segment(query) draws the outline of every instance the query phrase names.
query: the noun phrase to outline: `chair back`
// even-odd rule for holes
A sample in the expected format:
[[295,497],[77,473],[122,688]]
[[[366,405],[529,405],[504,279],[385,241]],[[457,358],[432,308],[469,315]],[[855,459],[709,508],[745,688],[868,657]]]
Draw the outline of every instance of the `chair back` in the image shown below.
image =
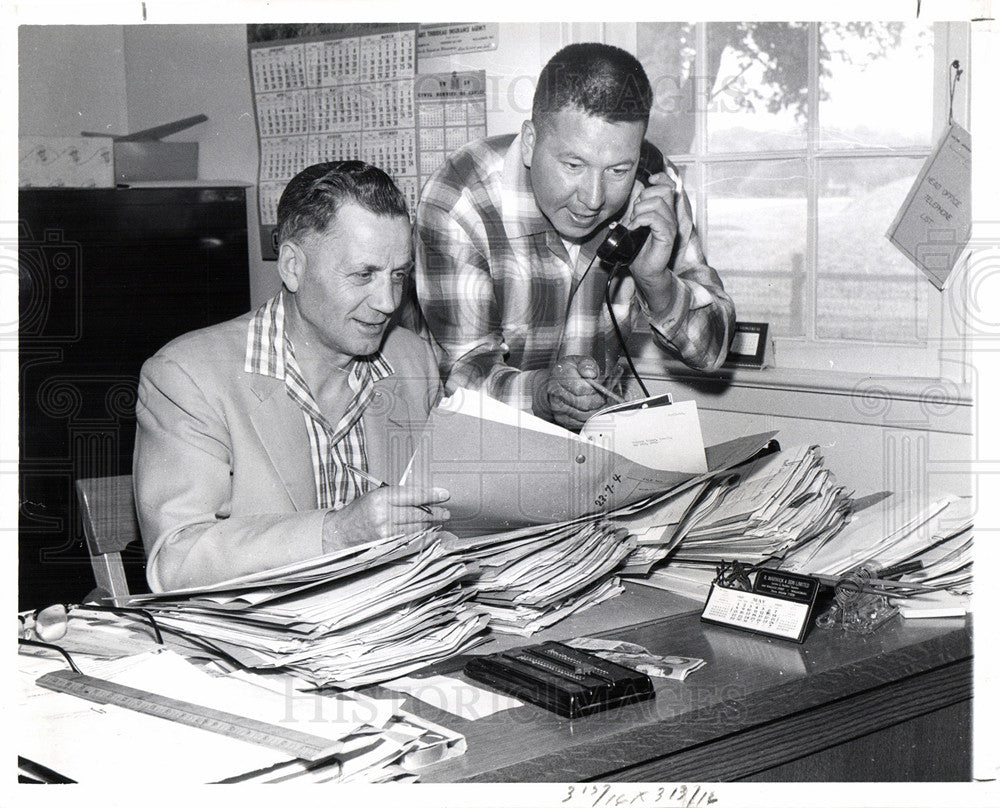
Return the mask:
[[121,553],[131,543],[140,539],[131,474],[111,477],[83,478],[76,480],[76,490],[81,513],[82,523],[97,587],[86,599],[110,597],[116,605],[124,605],[130,595]]

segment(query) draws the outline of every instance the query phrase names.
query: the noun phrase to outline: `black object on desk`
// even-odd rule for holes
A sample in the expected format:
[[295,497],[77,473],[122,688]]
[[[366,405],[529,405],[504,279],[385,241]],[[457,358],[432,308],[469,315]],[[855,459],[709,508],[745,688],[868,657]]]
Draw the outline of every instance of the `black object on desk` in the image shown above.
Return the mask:
[[473,658],[466,664],[464,672],[470,678],[569,718],[577,718],[610,708],[651,698],[654,694],[651,679],[645,674],[557,642],[545,643]]

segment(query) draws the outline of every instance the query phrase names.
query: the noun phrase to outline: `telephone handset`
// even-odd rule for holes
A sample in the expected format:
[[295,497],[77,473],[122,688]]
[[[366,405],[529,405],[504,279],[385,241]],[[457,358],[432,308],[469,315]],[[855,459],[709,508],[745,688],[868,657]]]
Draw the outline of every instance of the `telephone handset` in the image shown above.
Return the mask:
[[[603,261],[614,266],[627,266],[635,259],[648,237],[651,229],[646,225],[630,230],[620,224],[615,224],[597,250],[597,256]],[[661,152],[647,141],[642,142],[636,178],[646,187],[649,183],[650,175],[665,171],[665,164]]]
[[[612,303],[612,285],[619,270],[630,265],[643,247],[650,233],[650,227],[643,226],[630,230],[620,224],[615,224],[597,250],[596,256],[611,267],[605,289],[605,302],[610,319],[622,349],[622,354],[645,397],[649,398],[650,394],[636,368],[629,351],[628,346],[617,320]],[[641,147],[636,178],[646,187],[649,183],[651,174],[665,172],[665,162],[660,150],[644,139]]]

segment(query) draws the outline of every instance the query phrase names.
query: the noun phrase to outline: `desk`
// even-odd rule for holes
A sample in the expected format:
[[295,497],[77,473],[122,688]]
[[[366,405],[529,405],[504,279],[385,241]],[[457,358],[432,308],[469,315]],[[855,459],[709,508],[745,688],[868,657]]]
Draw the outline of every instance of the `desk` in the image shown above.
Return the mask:
[[[466,721],[413,698],[407,700],[407,710],[466,735],[467,753],[420,770],[420,780],[431,783],[631,781],[635,782],[798,781],[967,781],[971,779],[971,618],[905,621],[897,616],[869,637],[813,628],[802,645],[701,623],[696,602],[653,589],[629,584],[625,594],[529,638],[502,636],[475,650],[479,653],[545,640],[590,635],[611,637],[643,645],[654,653],[701,657],[708,663],[683,682],[654,678],[656,699],[570,721],[529,704],[476,721]],[[431,667],[433,672],[459,675],[465,659],[455,658]]]
[[701,623],[695,611],[599,633],[645,646],[654,653],[702,657],[709,663],[682,682],[656,678],[656,699],[572,721],[527,704],[471,723],[413,701],[412,710],[466,734],[468,753],[420,772],[423,782],[755,781],[967,781],[971,779],[971,619],[904,620],[897,617],[868,637],[813,628],[802,646]]

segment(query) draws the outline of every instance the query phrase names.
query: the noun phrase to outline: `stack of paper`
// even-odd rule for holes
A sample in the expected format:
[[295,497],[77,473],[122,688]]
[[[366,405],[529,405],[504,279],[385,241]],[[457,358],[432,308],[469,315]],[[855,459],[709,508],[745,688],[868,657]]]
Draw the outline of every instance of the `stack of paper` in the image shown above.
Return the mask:
[[490,630],[529,635],[566,617],[620,593],[622,588],[614,572],[634,547],[626,532],[604,520],[585,519],[537,528],[525,528],[500,534],[457,540],[457,547],[462,555],[477,562],[476,601],[490,617]]
[[847,519],[850,503],[849,494],[838,484],[829,470],[824,468],[819,450],[814,446],[800,446],[772,454],[742,466],[718,481],[714,491],[697,503],[688,528],[673,557],[678,560],[701,561],[735,560],[752,563],[783,557],[791,550],[808,542],[824,542],[841,531]]
[[616,519],[634,533],[640,546],[627,561],[621,573],[636,576],[635,581],[701,600],[706,597],[715,576],[715,565],[722,561],[740,561],[750,564],[777,561],[800,548],[819,547],[842,530],[849,514],[850,497],[822,464],[822,458],[816,446],[800,446],[766,455],[673,494],[656,505]]
[[947,548],[959,550],[970,541],[971,519],[968,501],[949,496],[930,501],[917,492],[894,493],[878,503],[853,514],[850,522],[838,536],[830,540],[801,548],[788,556],[782,566],[792,571],[829,576],[839,576],[863,566],[876,570],[886,570],[917,557],[949,540],[953,542]]
[[703,603],[707,598],[717,574],[714,565],[671,561],[658,567],[644,577],[634,577],[629,580],[636,583],[664,590]]
[[654,565],[665,559],[683,538],[691,526],[695,508],[705,498],[716,498],[721,488],[710,480],[700,480],[695,484],[678,488],[652,501],[646,507],[615,513],[615,523],[627,529],[638,545],[628,557],[621,571],[625,575],[644,575],[649,573]]
[[912,617],[958,615],[965,614],[969,607],[972,581],[972,515],[970,499],[950,495],[931,501],[915,492],[893,494],[877,504],[859,511],[840,535],[816,548],[805,547],[785,559],[784,568],[808,574],[837,577],[864,566],[881,578],[920,586],[924,592],[900,597],[898,604],[904,615]]
[[[641,561],[623,569],[622,564],[637,552],[651,552],[656,559],[667,553],[684,534],[692,507],[712,489],[719,474],[743,462],[767,447],[774,432],[741,438],[703,450],[708,471],[658,478],[653,474],[638,487],[626,477],[640,467],[633,465],[629,473],[620,464],[611,474],[602,493],[575,518],[495,533],[486,532],[449,542],[449,547],[478,566],[475,600],[490,617],[490,630],[529,635],[623,591],[618,575],[626,569],[639,568]],[[619,433],[600,426],[600,419],[592,420],[591,429],[604,429],[602,442],[615,441],[630,452],[647,450],[635,428],[639,421],[657,414],[624,410],[617,414],[626,420]],[[499,497],[491,496],[491,507],[504,512],[502,523],[519,522],[524,515],[513,501],[503,504]],[[616,484],[623,481],[630,492],[624,503],[612,509]],[[680,406],[677,417],[686,419],[693,411]],[[529,473],[519,484],[527,487],[534,478]],[[526,446],[534,441],[522,433],[519,439]],[[669,459],[664,453],[661,465],[669,465]],[[549,503],[556,511],[563,507],[558,503]],[[636,497],[640,486],[647,496]],[[662,410],[680,405],[661,405]],[[456,493],[452,488],[451,509]]]
[[722,560],[755,563],[771,558],[781,558],[792,549],[808,542],[822,542],[844,527],[850,499],[823,464],[817,447],[804,446],[775,452],[685,488],[679,488],[643,509],[616,516],[616,521],[634,534],[640,547],[627,562],[626,571],[631,574],[646,574],[652,565],[669,554],[672,563],[678,561],[715,563]]
[[473,591],[467,584],[472,571],[463,560],[444,550],[435,530],[377,541],[299,563],[208,587],[132,597],[131,603],[153,612],[159,624],[198,641],[253,670],[279,668],[294,672],[318,686],[352,687],[390,679],[465,650],[480,641],[488,618],[469,602]]

